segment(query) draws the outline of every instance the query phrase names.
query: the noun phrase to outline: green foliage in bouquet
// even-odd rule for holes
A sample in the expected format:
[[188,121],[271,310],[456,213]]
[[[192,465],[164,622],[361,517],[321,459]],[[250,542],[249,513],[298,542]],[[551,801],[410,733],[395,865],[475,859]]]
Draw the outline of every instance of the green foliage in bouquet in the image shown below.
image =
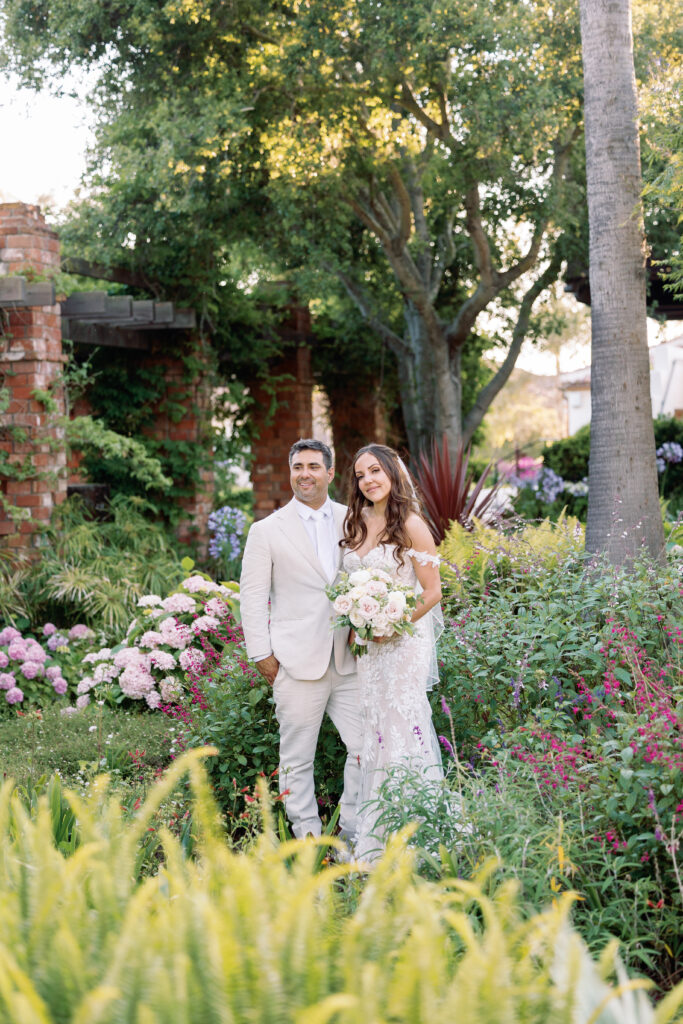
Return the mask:
[[[587,1024],[666,1024],[680,1006],[683,990],[669,994],[655,1013],[641,990],[647,982],[627,980],[611,946],[596,965],[567,921],[572,896],[562,896],[552,907],[525,920],[514,883],[493,884],[489,866],[471,880],[450,879],[446,886],[413,877],[414,859],[405,848],[405,836],[396,836],[362,892],[353,865],[336,865],[316,874],[318,846],[314,840],[277,843],[266,803],[262,838],[250,854],[236,854],[228,848],[199,758],[210,751],[195,751],[177,762],[130,820],[102,777],[88,800],[66,794],[77,820],[81,840],[75,854],[56,846],[50,806],[43,797],[35,816],[29,814],[7,784],[0,792],[0,1018],[7,1024],[157,1024],[206,1024],[211,1021],[295,1024],[365,1024],[388,1019],[399,1024],[452,1024],[455,1013],[469,1024],[546,1024],[548,1020]],[[181,842],[167,830],[161,835],[163,869],[145,878],[138,870],[141,846],[154,814],[186,772],[191,776],[194,857],[188,859]],[[616,967],[617,985],[607,983]]]

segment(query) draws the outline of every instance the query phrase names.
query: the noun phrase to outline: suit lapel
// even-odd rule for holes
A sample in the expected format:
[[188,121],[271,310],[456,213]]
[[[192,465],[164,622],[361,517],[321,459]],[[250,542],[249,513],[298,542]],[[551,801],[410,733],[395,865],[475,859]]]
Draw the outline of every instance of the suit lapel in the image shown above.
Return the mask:
[[276,513],[280,528],[285,537],[319,574],[327,584],[328,580],[323,568],[316,554],[303,522],[297,511],[296,504],[294,497],[290,502]]

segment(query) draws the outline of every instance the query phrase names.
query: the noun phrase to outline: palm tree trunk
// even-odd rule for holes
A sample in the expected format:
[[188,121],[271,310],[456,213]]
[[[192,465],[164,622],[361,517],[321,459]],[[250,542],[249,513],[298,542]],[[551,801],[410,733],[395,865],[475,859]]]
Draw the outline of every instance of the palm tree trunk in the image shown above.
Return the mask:
[[663,529],[659,505],[651,401],[646,315],[645,246],[641,200],[641,180],[630,0],[580,0],[584,77],[588,205],[590,232],[590,280],[592,316],[591,437],[587,547],[591,552],[606,551],[614,565],[631,561],[642,546],[658,557],[663,550]]

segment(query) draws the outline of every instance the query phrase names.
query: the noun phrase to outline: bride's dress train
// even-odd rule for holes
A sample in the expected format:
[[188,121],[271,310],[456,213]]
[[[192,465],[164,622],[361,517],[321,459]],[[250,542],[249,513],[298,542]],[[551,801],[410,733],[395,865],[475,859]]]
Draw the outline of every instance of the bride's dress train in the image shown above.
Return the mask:
[[[438,741],[434,730],[427,691],[434,664],[434,635],[432,615],[428,613],[416,622],[414,635],[406,634],[385,644],[369,643],[367,652],[357,660],[362,728],[361,775],[358,826],[354,850],[357,860],[374,861],[382,854],[385,840],[378,818],[377,793],[391,767],[406,766],[426,784],[444,778]],[[346,552],[343,562],[344,571],[352,572],[357,569],[383,570],[399,581],[419,591],[420,587],[410,557],[423,564],[438,561],[434,556],[411,549],[404,553],[404,566],[398,565],[394,557],[394,545],[379,545],[360,557],[354,552]]]

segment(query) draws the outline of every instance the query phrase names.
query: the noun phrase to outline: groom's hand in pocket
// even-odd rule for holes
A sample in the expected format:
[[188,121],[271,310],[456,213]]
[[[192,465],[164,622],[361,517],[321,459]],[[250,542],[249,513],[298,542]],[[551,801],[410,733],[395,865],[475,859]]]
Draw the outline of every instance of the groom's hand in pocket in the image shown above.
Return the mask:
[[255,662],[255,666],[259,672],[266,680],[272,686],[280,666],[278,659],[273,655],[271,655],[261,661]]

